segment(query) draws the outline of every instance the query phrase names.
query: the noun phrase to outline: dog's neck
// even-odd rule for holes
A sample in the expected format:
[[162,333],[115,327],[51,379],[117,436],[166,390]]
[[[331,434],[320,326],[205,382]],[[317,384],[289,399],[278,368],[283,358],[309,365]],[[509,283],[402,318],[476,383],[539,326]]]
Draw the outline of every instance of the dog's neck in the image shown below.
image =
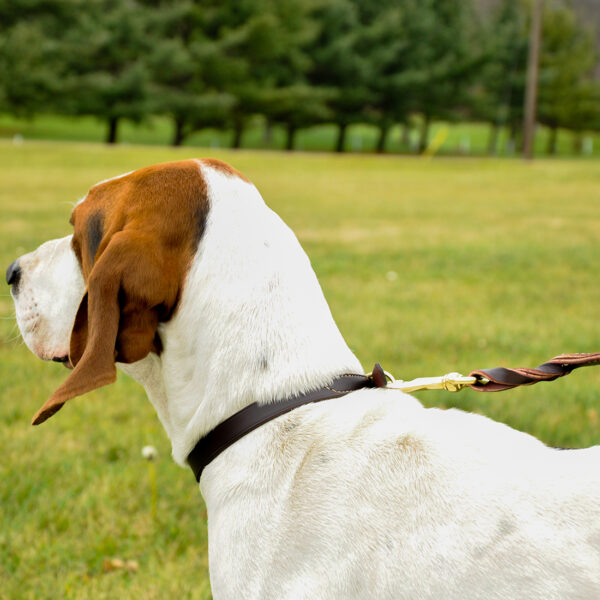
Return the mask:
[[285,398],[325,384],[343,372],[363,372],[361,366],[344,341],[336,325],[308,259],[291,230],[264,203],[253,185],[206,168],[205,175],[209,186],[210,210],[204,234],[190,269],[178,309],[174,317],[159,329],[164,348],[160,358],[153,355],[124,369],[144,386],[171,440],[174,460],[182,465],[198,439],[226,418],[253,402],[267,402]]

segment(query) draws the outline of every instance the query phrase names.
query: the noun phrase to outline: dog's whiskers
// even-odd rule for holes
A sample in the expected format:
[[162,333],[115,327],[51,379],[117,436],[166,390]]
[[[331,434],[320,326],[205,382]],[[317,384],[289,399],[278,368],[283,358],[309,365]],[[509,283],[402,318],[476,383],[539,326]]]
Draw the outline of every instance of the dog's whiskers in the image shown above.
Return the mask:
[[[17,333],[17,334],[12,337],[11,337],[3,342],[6,345],[14,344],[16,346],[19,345],[23,344],[23,340],[20,333]],[[18,345],[13,343],[18,341]]]

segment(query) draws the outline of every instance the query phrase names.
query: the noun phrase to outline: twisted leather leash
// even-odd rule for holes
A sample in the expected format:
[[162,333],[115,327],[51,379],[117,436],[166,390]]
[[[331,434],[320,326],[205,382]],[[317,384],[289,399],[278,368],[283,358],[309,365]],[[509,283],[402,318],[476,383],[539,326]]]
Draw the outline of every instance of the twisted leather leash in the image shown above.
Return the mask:
[[472,371],[469,376],[476,378],[476,383],[469,385],[472,389],[485,392],[503,391],[523,385],[532,385],[541,381],[551,381],[569,374],[575,369],[586,366],[600,365],[600,353],[575,353],[573,354],[563,354],[555,357],[534,369],[521,367],[513,369],[503,368],[484,369]]
[[376,387],[409,391],[428,389],[444,389],[448,391],[458,391],[468,386],[477,391],[491,392],[508,390],[523,385],[532,385],[541,381],[551,381],[569,374],[575,369],[586,366],[600,365],[600,353],[579,353],[577,354],[564,354],[553,358],[534,369],[521,367],[513,369],[503,367],[471,371],[468,377],[453,373],[440,377],[417,379],[409,382],[395,381],[393,377],[384,371],[378,362],[374,367],[372,373],[368,375],[348,374],[338,377],[329,385],[298,396],[266,404],[253,403],[222,422],[200,439],[189,455],[187,461],[199,483],[203,469],[223,451],[242,437],[265,423],[302,405],[343,396],[359,389]]

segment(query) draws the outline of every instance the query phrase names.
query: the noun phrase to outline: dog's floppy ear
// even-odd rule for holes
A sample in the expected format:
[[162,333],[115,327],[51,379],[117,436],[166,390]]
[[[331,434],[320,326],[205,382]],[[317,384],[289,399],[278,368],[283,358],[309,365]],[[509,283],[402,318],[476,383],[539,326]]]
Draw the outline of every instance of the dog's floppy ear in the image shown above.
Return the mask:
[[88,286],[76,314],[70,342],[70,361],[74,368],[70,375],[35,415],[32,424],[40,424],[59,410],[67,400],[112,382],[116,379],[115,361],[126,363],[139,361],[152,351],[160,353],[161,344],[157,334],[158,323],[169,319],[174,311],[189,264],[203,231],[207,210],[206,187],[198,166],[194,161],[181,161],[147,168],[92,188],[85,201],[74,210],[75,230],[73,241]]
[[169,304],[174,303],[178,289],[168,289],[170,283],[161,271],[161,262],[156,255],[156,251],[150,253],[143,235],[132,232],[120,232],[114,235],[92,269],[88,279],[87,291],[78,309],[71,336],[70,359],[74,369],[67,379],[54,393],[34,417],[33,424],[40,424],[60,409],[67,400],[113,382],[116,378],[115,360],[128,363],[143,359],[152,349],[160,314],[170,309]]

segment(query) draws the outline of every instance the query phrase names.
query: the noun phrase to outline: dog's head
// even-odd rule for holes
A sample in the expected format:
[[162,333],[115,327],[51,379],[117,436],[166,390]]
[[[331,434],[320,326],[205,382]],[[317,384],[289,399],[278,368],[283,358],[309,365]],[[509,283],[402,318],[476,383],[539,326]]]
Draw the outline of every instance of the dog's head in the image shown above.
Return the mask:
[[41,423],[58,411],[67,400],[114,381],[116,377],[115,362],[131,363],[141,360],[151,352],[161,353],[161,341],[157,332],[158,323],[169,320],[178,303],[187,271],[204,229],[208,207],[206,186],[198,162],[191,160],[148,167],[101,183],[93,187],[72,212],[73,235],[44,243],[36,250],[17,259],[7,270],[7,282],[11,284],[19,328],[28,347],[41,359],[64,362],[74,370],[35,415],[33,424]]

